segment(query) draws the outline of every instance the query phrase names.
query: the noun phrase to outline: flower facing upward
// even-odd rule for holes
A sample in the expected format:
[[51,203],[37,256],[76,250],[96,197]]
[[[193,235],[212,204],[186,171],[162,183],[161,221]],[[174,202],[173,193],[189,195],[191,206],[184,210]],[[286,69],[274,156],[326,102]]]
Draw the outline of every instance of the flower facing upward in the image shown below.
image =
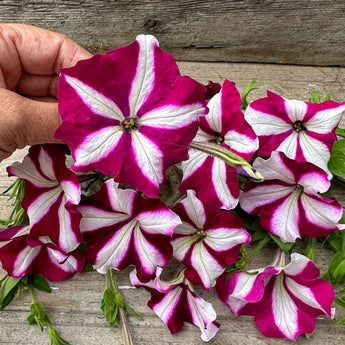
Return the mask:
[[62,122],[56,133],[56,137],[67,143],[71,150],[76,163],[71,167],[76,171],[86,172],[92,170],[97,170],[105,174],[113,176],[115,181],[140,190],[150,197],[157,197],[161,186],[166,178],[164,174],[166,168],[180,161],[188,158],[187,146],[196,134],[199,115],[204,115],[207,110],[204,105],[206,88],[189,77],[182,77],[172,56],[160,49],[157,40],[152,36],[139,35],[133,43],[126,47],[116,49],[104,55],[96,55],[87,60],[81,61],[74,67],[62,69],[58,87],[59,106]]
[[97,194],[77,208],[82,213],[81,230],[87,242],[87,254],[91,263],[97,271],[104,274],[111,268],[121,270],[132,264],[136,266],[140,280],[147,282],[153,275],[157,266],[165,266],[172,257],[172,248],[170,241],[174,228],[181,222],[178,216],[173,212],[161,201],[157,199],[145,199],[136,192],[128,189],[124,190],[118,188],[117,184],[112,180],[108,180]]
[[[253,130],[245,120],[241,108],[241,98],[235,86],[232,82],[225,80],[220,92],[214,95],[208,103],[209,113],[205,116],[200,117],[200,127],[193,142],[200,143],[213,143],[232,151],[249,162],[258,145],[258,140]],[[219,208],[230,209],[234,208],[238,204],[239,188],[236,169],[227,164],[219,158],[210,155],[190,147],[189,152],[189,160],[182,162],[183,178],[180,188],[181,192],[185,194],[188,189],[193,189],[197,191],[198,198],[207,203]]]
[[288,100],[269,91],[266,98],[259,99],[251,103],[247,108],[245,112],[245,118],[253,128],[259,139],[259,147],[258,154],[270,156],[272,151],[282,151],[290,158],[299,161],[308,161],[318,166],[327,172],[331,179],[331,174],[327,168],[327,164],[330,157],[331,149],[333,143],[336,139],[335,130],[340,121],[345,109],[345,103],[341,104],[333,101],[326,101],[320,104],[314,103],[309,103],[298,100]]
[[265,230],[280,237],[283,242],[295,242],[296,238],[300,238],[305,235],[316,238],[326,236],[335,231],[344,227],[338,223],[342,215],[342,207],[335,199],[325,197],[319,194],[327,191],[331,185],[326,172],[309,162],[297,162],[288,158],[281,152],[272,152],[272,156],[267,160],[258,157],[252,165],[264,176],[264,182],[258,183],[247,181],[240,197],[240,206],[250,214],[259,214],[261,227]]
[[285,254],[280,252],[274,264],[271,266],[245,272],[238,272],[229,277],[225,272],[217,281],[217,291],[220,298],[231,310],[236,315],[255,315],[255,321],[260,331],[267,336],[284,338],[295,340],[301,334],[307,334],[313,331],[316,317],[323,314],[333,317],[334,311],[331,307],[334,297],[333,287],[326,281],[318,279],[320,271],[311,260],[301,254],[295,253],[291,254],[291,262],[285,265]]
[[214,286],[218,277],[222,274],[225,269],[226,265],[232,265],[238,258],[240,245],[250,242],[250,236],[245,229],[243,220],[236,216],[225,210],[219,210],[219,212],[210,212],[206,206],[196,196],[194,191],[188,190],[187,198],[175,206],[174,210],[181,218],[182,224],[177,226],[174,231],[172,243],[175,257],[186,265],[185,277],[193,283],[202,285],[207,290]]
[[59,245],[60,248],[67,252],[73,251],[82,241],[82,236],[79,229],[80,216],[75,207],[79,202],[81,195],[81,190],[78,178],[74,173],[67,168],[65,162],[66,158],[63,150],[60,145],[46,145],[31,146],[29,153],[24,159],[22,163],[16,162],[7,169],[10,175],[19,177],[25,179],[25,196],[22,203],[23,207],[28,214],[30,222],[30,234],[34,236],[48,236]]

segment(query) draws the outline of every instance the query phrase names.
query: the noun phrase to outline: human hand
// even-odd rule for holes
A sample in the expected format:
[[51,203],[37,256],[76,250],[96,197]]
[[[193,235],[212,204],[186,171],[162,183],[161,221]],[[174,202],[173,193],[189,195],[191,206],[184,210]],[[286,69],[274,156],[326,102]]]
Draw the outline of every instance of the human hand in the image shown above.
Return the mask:
[[64,35],[32,26],[21,24],[0,24],[0,161],[8,157],[18,148],[22,148],[29,145],[59,141],[54,138],[54,133],[60,123],[60,117],[58,111],[56,95],[59,68],[72,66],[79,60],[89,58],[91,54]]

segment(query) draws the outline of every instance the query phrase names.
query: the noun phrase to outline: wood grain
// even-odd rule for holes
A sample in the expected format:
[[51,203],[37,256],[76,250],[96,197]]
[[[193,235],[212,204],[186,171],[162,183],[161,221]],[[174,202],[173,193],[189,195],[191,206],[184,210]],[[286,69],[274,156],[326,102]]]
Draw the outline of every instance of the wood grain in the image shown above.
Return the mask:
[[[258,88],[251,94],[252,99],[264,96],[267,88],[289,98],[308,99],[310,92],[316,89],[323,95],[329,92],[339,101],[344,97],[342,87],[345,81],[345,68],[328,68],[247,64],[178,62],[182,73],[188,74],[204,84],[210,79],[221,83],[226,78],[233,80],[240,90],[253,78],[257,78]],[[118,345],[123,344],[120,330],[108,327],[101,314],[100,303],[104,287],[104,278],[96,272],[78,274],[68,281],[52,283],[53,293],[37,293],[37,299],[45,305],[50,318],[61,335],[73,345]],[[187,323],[183,331],[173,336],[169,331],[146,305],[149,295],[144,289],[122,289],[126,301],[144,317],[142,322],[131,316],[128,321],[133,335],[134,343],[138,345],[179,345],[186,344],[191,345],[202,344],[199,330]],[[252,317],[233,317],[229,311],[219,300],[213,290],[209,293],[202,291],[202,296],[213,304],[217,312],[221,327],[215,338],[208,343],[212,345],[282,345],[291,343],[286,340],[266,338],[258,331]],[[37,326],[31,326],[26,323],[26,318],[29,314],[30,298],[28,293],[24,293],[20,299],[15,299],[5,310],[0,312],[0,345],[45,345],[49,343],[47,333],[41,333]],[[330,320],[326,317],[317,318],[315,331],[309,340],[303,336],[299,337],[296,343],[300,345],[339,345],[345,341],[345,326],[337,326],[335,320]],[[8,159],[0,163],[0,190],[4,190],[14,181],[6,176],[5,167],[17,160],[21,160],[26,153],[25,149],[17,152]],[[333,253],[320,245],[316,262],[324,273]],[[267,248],[250,264],[256,267],[269,264],[274,254],[272,248]],[[0,218],[6,217],[12,208],[7,195],[1,195],[0,200]],[[117,274],[118,286],[129,287],[128,270]],[[343,188],[337,188],[335,192],[345,206],[345,194]],[[336,320],[345,317],[344,310],[337,309]],[[0,276],[4,275],[0,268]]]
[[175,1],[157,0],[143,0],[139,1],[117,0],[2,0],[0,4],[0,22],[18,22],[36,25],[66,34],[93,53],[101,53],[119,46],[127,45],[134,40],[137,35],[143,33],[155,35],[160,41],[163,48],[172,53],[178,60],[201,61],[251,62],[317,65],[345,65],[345,23],[344,18],[345,4],[343,0],[218,0],[179,0]]

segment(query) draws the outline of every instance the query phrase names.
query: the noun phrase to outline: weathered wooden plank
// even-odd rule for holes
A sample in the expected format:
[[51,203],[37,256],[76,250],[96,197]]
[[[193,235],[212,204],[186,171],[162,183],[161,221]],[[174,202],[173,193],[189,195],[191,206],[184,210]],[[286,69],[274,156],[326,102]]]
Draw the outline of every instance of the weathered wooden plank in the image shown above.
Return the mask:
[[172,53],[178,60],[206,61],[253,62],[324,65],[345,65],[345,38],[343,34],[345,26],[344,19],[345,3],[341,0],[294,0],[237,0],[179,0],[175,1],[153,0],[130,1],[122,0],[57,0],[53,2],[49,0],[3,0],[0,4],[0,22],[22,22],[65,33],[92,52],[103,52],[129,43],[140,33],[154,34],[160,41],[163,48]]
[[[182,73],[190,75],[204,84],[210,79],[221,83],[226,78],[233,80],[241,90],[251,80],[255,78],[259,88],[251,95],[252,99],[264,96],[267,88],[288,98],[308,99],[310,92],[316,89],[323,95],[330,91],[336,100],[341,101],[344,96],[342,88],[345,81],[345,68],[327,68],[246,64],[212,63],[179,62]],[[104,277],[97,273],[91,272],[77,275],[68,281],[53,283],[54,291],[50,294],[37,292],[37,299],[45,304],[49,316],[59,332],[73,345],[80,344],[92,345],[109,344],[122,345],[121,334],[119,330],[108,327],[101,314],[100,303],[104,286]],[[140,345],[150,344],[157,345],[166,344],[171,345],[194,344],[202,344],[199,330],[190,325],[186,325],[183,331],[176,335],[171,335],[169,331],[146,305],[149,294],[142,289],[121,289],[128,303],[144,316],[143,322],[130,316],[129,322],[133,335],[134,343]],[[214,305],[218,315],[218,320],[222,325],[217,335],[209,344],[214,345],[230,344],[235,345],[280,345],[290,343],[280,339],[269,339],[260,334],[251,317],[234,317],[218,299],[213,290],[209,293],[202,292],[203,297]],[[30,297],[28,293],[24,293],[20,299],[16,299],[10,306],[0,313],[0,345],[47,345],[47,334],[41,333],[37,326],[26,325],[26,318],[29,313]],[[296,343],[300,345],[325,345],[339,345],[345,340],[345,328],[337,325],[327,318],[319,318],[316,323],[316,329],[310,341],[300,336]],[[22,150],[0,164],[0,192],[9,186],[13,180],[8,178],[4,168],[16,160],[21,160],[26,151]],[[321,268],[321,272],[325,272],[332,252],[321,246],[315,261]],[[269,264],[274,252],[268,248],[251,264],[257,266]],[[9,214],[11,207],[7,196],[0,196],[0,218],[4,218]],[[129,286],[128,271],[118,273],[118,285]],[[339,307],[336,314],[337,320],[345,316]],[[344,190],[336,189],[340,198],[344,197]],[[0,277],[4,274],[0,269]],[[340,202],[345,202],[345,197]]]

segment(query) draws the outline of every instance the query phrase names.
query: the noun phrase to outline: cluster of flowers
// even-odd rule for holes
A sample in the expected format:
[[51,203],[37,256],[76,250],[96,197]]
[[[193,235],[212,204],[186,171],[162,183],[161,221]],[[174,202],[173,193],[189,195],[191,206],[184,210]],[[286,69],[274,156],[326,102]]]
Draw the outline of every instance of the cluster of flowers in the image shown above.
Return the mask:
[[[148,304],[173,333],[180,331],[185,320],[199,327],[204,341],[210,340],[219,328],[213,306],[195,293],[193,284],[200,285],[205,290],[215,287],[220,299],[237,315],[253,315],[258,327],[265,335],[296,340],[299,335],[312,332],[317,315],[325,314],[332,317],[333,287],[319,277],[319,270],[310,259],[298,253],[286,254],[280,250],[272,266],[229,274],[228,268],[239,259],[241,246],[251,241],[243,219],[235,213],[239,206],[250,215],[259,215],[261,229],[279,237],[282,242],[293,242],[304,236],[324,237],[341,228],[342,207],[337,201],[321,195],[329,189],[331,174],[327,168],[332,145],[336,139],[335,130],[345,109],[345,104],[328,101],[318,104],[286,99],[270,92],[266,97],[252,102],[243,114],[241,107],[241,97],[234,84],[227,79],[222,86],[213,82],[205,87],[187,76],[181,76],[173,57],[160,49],[157,40],[151,36],[140,35],[131,45],[79,62],[76,66],[62,70],[58,87],[59,109],[63,122],[55,134],[71,151],[73,163],[62,145],[32,146],[22,163],[17,162],[7,169],[9,174],[24,179],[26,190],[22,205],[28,216],[29,224],[11,227],[0,232],[0,259],[3,267],[13,279],[28,274],[39,274],[52,281],[67,279],[77,272],[82,272],[87,259],[101,275],[112,269],[121,270],[130,265],[136,266],[130,275],[133,286],[143,286],[152,293]],[[167,205],[160,197],[160,191],[167,178],[164,172],[174,164],[184,173],[178,190],[185,196],[173,205]],[[161,272],[174,256],[184,267],[172,281],[161,280]],[[83,182],[100,177],[105,181],[95,193],[87,192],[81,186]],[[258,182],[248,179],[241,191],[237,174],[255,177],[255,170],[263,176],[264,181]],[[221,157],[228,154],[234,158],[230,166]],[[254,154],[261,155],[254,160],[252,171],[247,167]],[[82,243],[86,245],[86,254],[79,251]]]

